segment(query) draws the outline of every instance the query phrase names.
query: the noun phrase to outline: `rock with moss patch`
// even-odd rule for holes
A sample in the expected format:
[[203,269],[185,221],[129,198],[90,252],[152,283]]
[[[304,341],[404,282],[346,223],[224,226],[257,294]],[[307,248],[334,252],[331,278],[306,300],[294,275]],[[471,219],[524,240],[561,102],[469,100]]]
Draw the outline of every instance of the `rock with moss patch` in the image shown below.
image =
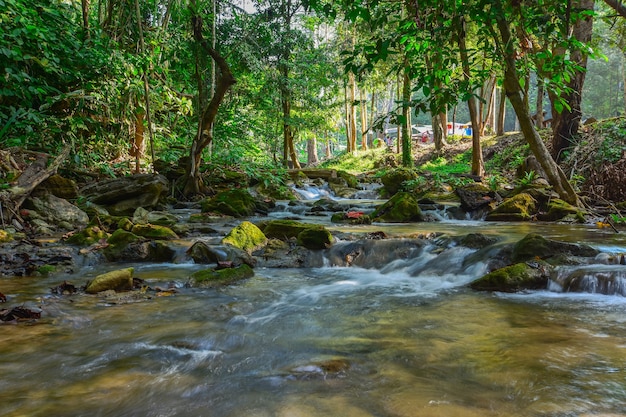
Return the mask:
[[256,203],[254,197],[249,193],[247,189],[232,189],[234,190],[223,191],[211,198],[207,198],[201,202],[201,209],[204,213],[208,212],[217,213],[233,216],[238,218],[251,216],[254,214],[256,207]]
[[455,191],[456,195],[460,198],[460,207],[467,212],[473,212],[487,210],[489,207],[494,205],[501,200],[501,197],[494,191],[482,184],[476,183],[472,183],[456,188]]
[[187,254],[196,264],[209,264],[223,262],[229,262],[236,266],[244,264],[254,267],[257,261],[247,252],[239,248],[229,245],[212,245],[206,242],[200,240],[193,243],[191,247],[187,250]]
[[284,240],[288,240],[292,238],[296,238],[302,231],[313,226],[313,225],[292,220],[273,220],[268,222],[262,230],[266,237],[272,239],[272,238]]
[[323,249],[327,248],[331,246],[334,240],[332,234],[322,226],[314,226],[316,227],[311,227],[304,230],[297,235],[297,244],[306,248],[314,250]]
[[512,262],[518,262],[536,259],[543,259],[556,258],[565,256],[586,257],[595,257],[600,252],[588,245],[563,242],[547,239],[540,235],[536,234],[528,234],[514,245],[512,253]]
[[526,263],[522,262],[502,268],[496,270],[471,283],[470,286],[474,290],[508,292],[516,292],[524,290],[546,289],[552,267],[544,262],[537,261]]
[[89,226],[78,232],[73,234],[66,239],[65,242],[72,245],[84,246],[88,246],[100,241],[109,237],[108,233],[97,226]]
[[4,230],[0,229],[0,243],[4,243],[12,241],[13,239],[10,233]]
[[424,217],[417,201],[412,194],[405,192],[399,192],[381,206],[376,209],[370,216],[375,222],[389,222],[393,223],[404,222],[416,222],[423,221]]
[[570,204],[560,199],[556,198],[555,199],[551,199],[547,205],[547,212],[538,214],[537,219],[544,221],[556,221],[565,219],[567,217],[572,218],[581,223],[585,221],[585,212],[577,207]]
[[528,221],[532,219],[537,212],[537,201],[530,195],[526,193],[520,193],[503,201],[503,202],[487,215],[485,219],[487,221]]
[[192,287],[201,287],[205,288],[210,287],[217,287],[232,284],[239,281],[250,278],[254,276],[254,272],[252,268],[245,264],[233,268],[215,269],[212,268],[195,272],[190,276],[188,284]]
[[250,222],[244,221],[229,232],[222,240],[222,244],[225,244],[237,247],[249,253],[250,253],[264,246],[267,242],[267,238],[257,226]]
[[412,169],[406,168],[398,168],[389,170],[381,177],[381,181],[387,194],[391,196],[395,195],[401,189],[404,182],[417,179],[419,177],[416,171]]
[[131,290],[133,286],[133,278],[134,268],[126,268],[113,271],[96,276],[93,280],[88,283],[85,289],[85,292],[91,294],[95,294],[100,292],[109,290],[120,291],[124,291]]
[[169,227],[157,225],[149,224],[136,224],[132,227],[131,232],[137,235],[150,239],[178,239],[178,237]]

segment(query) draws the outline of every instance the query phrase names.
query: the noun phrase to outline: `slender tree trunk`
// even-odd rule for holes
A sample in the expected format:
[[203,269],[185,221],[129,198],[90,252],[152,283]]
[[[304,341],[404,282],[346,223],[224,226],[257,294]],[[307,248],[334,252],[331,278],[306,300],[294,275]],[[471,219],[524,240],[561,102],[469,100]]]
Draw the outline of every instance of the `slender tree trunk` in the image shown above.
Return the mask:
[[[582,70],[574,72],[567,84],[569,90],[563,93],[560,98],[564,99],[569,104],[569,108],[565,108],[559,113],[556,109],[555,104],[558,99],[556,96],[552,101],[552,126],[553,130],[552,149],[552,155],[554,159],[558,161],[562,156],[562,151],[572,145],[572,140],[577,133],[580,126],[582,115],[581,103],[587,63],[587,54],[583,53],[579,50],[572,50],[569,55],[569,60],[575,62]],[[593,16],[590,15],[575,22],[573,28],[573,37],[578,41],[584,44],[588,44],[591,40],[592,36],[593,22]],[[593,11],[595,0],[574,0],[572,6],[578,9]]]
[[448,124],[447,111],[446,111],[439,113],[439,120],[441,124],[442,128],[442,135],[443,143],[447,143],[448,135],[448,130],[447,126]]
[[496,129],[496,135],[501,136],[505,134],[505,127],[506,105],[506,91],[503,85],[500,89],[500,93],[498,105],[498,110],[496,124],[497,128]]
[[[468,104],[472,128],[472,163],[471,174],[480,177],[484,177],[484,162],[480,140],[480,136],[481,124],[475,97],[470,97]],[[458,42],[459,46],[464,78],[469,86],[471,76],[469,58],[466,45],[466,26],[465,17],[461,15],[458,30]]]
[[505,66],[504,85],[509,99],[515,111],[525,138],[529,144],[531,150],[545,172],[551,184],[562,199],[569,203],[578,206],[582,205],[579,198],[563,172],[553,159],[535,127],[532,120],[527,102],[524,101],[516,66],[515,53],[509,24],[504,18],[501,2],[495,2],[497,26],[501,36],[501,45]]
[[545,92],[544,87],[544,83],[542,77],[537,73],[537,89],[536,112],[536,128],[540,129],[544,128],[544,121],[543,100],[544,94]]
[[360,108],[361,116],[361,150],[368,150],[368,135],[367,114],[366,97],[364,93],[364,88],[360,88],[359,91]]
[[410,105],[411,101],[411,81],[409,74],[408,62],[405,62],[402,87],[402,113],[403,117],[402,128],[402,166],[409,168],[413,166],[411,143],[411,109]]
[[352,153],[357,150],[356,142],[357,132],[356,113],[356,109],[354,104],[355,100],[356,88],[356,82],[354,73],[349,72],[348,77],[348,98],[347,96],[348,101],[347,106],[348,116],[347,120],[349,124],[349,140],[348,152]]
[[[148,68],[143,68],[143,74],[144,96],[145,114],[147,119],[152,163],[155,161],[154,140],[151,117],[150,106],[149,71],[148,73]],[[140,50],[142,55],[145,55],[146,51],[143,33],[143,21],[139,4],[139,0],[135,0],[135,6],[140,44]],[[135,168],[138,173],[140,169],[139,163],[140,159],[138,156],[136,160],[137,164]],[[138,151],[142,151],[140,147]]]
[[376,93],[373,88],[372,91],[371,100],[371,104],[369,116],[369,121],[368,126],[370,126],[371,136],[372,134],[372,140],[371,144],[373,145],[374,143],[374,139],[378,137],[377,131],[374,128],[374,123],[376,111],[376,105],[375,107],[376,99]]
[[344,106],[346,134],[346,153],[352,153],[351,142],[351,135],[352,137],[351,128],[352,124],[351,121],[351,117],[349,93],[349,80],[346,80],[344,90]]
[[87,38],[89,38],[89,13],[90,1],[88,0],[81,0],[82,17],[82,21],[83,29],[85,32]]

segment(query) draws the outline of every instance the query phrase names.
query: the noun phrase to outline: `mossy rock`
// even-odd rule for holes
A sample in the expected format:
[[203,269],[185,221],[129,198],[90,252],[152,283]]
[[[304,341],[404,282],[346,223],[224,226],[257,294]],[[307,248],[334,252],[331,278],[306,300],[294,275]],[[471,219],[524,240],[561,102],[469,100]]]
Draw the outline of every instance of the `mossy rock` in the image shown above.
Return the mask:
[[139,241],[143,241],[143,238],[129,231],[122,229],[117,229],[107,240],[108,245],[125,245]]
[[530,194],[524,193],[520,193],[503,201],[503,202],[486,216],[485,221],[528,221],[532,219],[537,212],[537,202]]
[[42,265],[37,268],[36,270],[36,274],[40,276],[48,276],[52,274],[57,271],[57,266],[53,265],[45,264],[47,265]]
[[368,225],[372,223],[372,220],[370,216],[366,214],[362,214],[358,216],[351,217],[348,213],[350,212],[343,212],[339,213],[334,213],[330,219],[332,223],[348,224],[357,225]]
[[262,230],[266,237],[270,239],[275,238],[275,239],[288,240],[292,238],[296,238],[302,231],[312,227],[314,227],[314,225],[291,220],[273,220],[268,222]]
[[544,221],[556,221],[561,220],[569,216],[576,219],[579,222],[583,223],[585,220],[585,212],[579,208],[557,198],[550,200],[547,207],[547,212],[538,215],[538,219]]
[[454,191],[459,199],[461,208],[467,212],[472,212],[485,209],[501,200],[501,197],[494,191],[483,184],[475,182],[458,187]]
[[404,222],[416,222],[423,221],[424,217],[417,201],[412,194],[405,192],[400,192],[395,194],[392,198],[376,209],[370,216],[374,222],[389,222],[393,223]]
[[334,240],[332,234],[322,226],[316,226],[304,230],[297,235],[297,244],[306,248],[314,250],[327,248],[331,246]]
[[0,229],[0,243],[4,243],[9,242],[13,240],[13,238],[10,233],[4,230]]
[[595,257],[600,251],[584,244],[576,244],[546,239],[542,236],[537,234],[528,234],[513,246],[512,257],[512,262],[518,262],[539,259],[546,259],[555,257],[566,256]]
[[247,264],[252,267],[254,267],[256,263],[256,259],[247,252],[239,248],[229,245],[211,245],[203,241],[196,241],[187,251],[187,255],[197,264],[208,264],[222,262],[232,262],[233,266],[238,266],[242,264]]
[[89,226],[84,229],[72,235],[64,241],[68,244],[82,246],[88,246],[98,242],[103,239],[107,239],[109,237],[108,233],[97,226]]
[[389,170],[381,177],[381,181],[388,196],[389,195],[393,195],[397,193],[401,189],[404,182],[417,179],[419,176],[415,170],[407,168],[398,168]]
[[85,292],[89,294],[95,294],[100,292],[109,290],[120,291],[124,291],[131,290],[133,286],[133,276],[134,270],[132,267],[113,271],[99,275],[86,285]]
[[546,289],[552,267],[544,262],[540,262],[524,263],[522,262],[502,268],[496,270],[471,283],[470,286],[474,290],[508,292],[517,292],[523,290],[527,290]]
[[201,203],[201,211],[204,213],[210,212],[223,214],[233,216],[238,218],[251,216],[254,214],[256,207],[256,203],[252,195],[245,189],[232,189],[234,190],[223,191],[211,198],[203,200]]
[[149,239],[178,239],[178,236],[169,227],[157,225],[149,224],[135,224],[131,230],[132,233]]
[[262,195],[270,198],[274,200],[284,200],[293,201],[298,200],[292,188],[285,185],[271,185],[259,184],[256,188],[258,193]]
[[237,267],[221,269],[207,269],[195,272],[189,277],[189,285],[193,287],[201,287],[205,288],[210,287],[217,287],[232,284],[239,281],[253,277],[255,272],[253,270],[249,265],[243,264]]
[[229,232],[222,240],[222,244],[230,245],[241,249],[249,253],[250,253],[262,247],[266,244],[268,239],[258,227],[252,223],[247,221],[244,221]]
[[343,179],[349,188],[356,189],[359,187],[359,183],[358,178],[354,175],[342,170],[338,170],[337,173],[338,177]]
[[119,220],[117,224],[117,228],[120,229],[127,231],[131,231],[134,225],[132,221],[126,217],[124,217]]

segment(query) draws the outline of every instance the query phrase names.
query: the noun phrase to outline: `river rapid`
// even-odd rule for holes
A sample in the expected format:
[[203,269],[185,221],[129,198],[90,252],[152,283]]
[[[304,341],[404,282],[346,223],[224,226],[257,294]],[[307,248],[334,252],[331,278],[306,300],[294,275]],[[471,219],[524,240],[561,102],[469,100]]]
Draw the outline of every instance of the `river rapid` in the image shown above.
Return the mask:
[[[191,416],[232,417],[479,417],[492,416],[557,417],[626,416],[626,296],[589,293],[566,293],[556,287],[516,294],[474,292],[466,285],[487,271],[481,259],[469,264],[462,262],[473,252],[466,248],[451,248],[440,253],[369,269],[329,266],[301,269],[255,269],[256,276],[239,284],[216,289],[189,289],[183,285],[191,273],[208,266],[191,263],[112,265],[85,268],[72,276],[45,278],[3,278],[0,289],[15,303],[42,309],[41,320],[0,326],[0,416]],[[391,235],[441,233],[456,235],[478,232],[513,241],[533,231],[553,239],[590,244],[608,254],[626,253],[626,234],[590,226],[529,223],[494,224],[473,220],[445,220],[437,223],[344,227],[345,230],[383,230]],[[152,287],[177,287],[175,295],[123,301],[81,294],[69,296],[52,295],[50,289],[65,279],[79,285],[105,270],[133,265],[136,275]],[[611,266],[624,274],[626,265]]]

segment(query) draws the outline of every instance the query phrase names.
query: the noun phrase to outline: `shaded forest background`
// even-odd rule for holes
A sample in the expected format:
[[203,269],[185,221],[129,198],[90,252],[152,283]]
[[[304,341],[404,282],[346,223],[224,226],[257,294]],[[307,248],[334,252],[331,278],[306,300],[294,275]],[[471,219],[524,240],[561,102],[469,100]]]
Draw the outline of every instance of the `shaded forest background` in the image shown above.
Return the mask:
[[[500,15],[510,27],[522,98],[538,129],[545,127],[543,120],[572,109],[571,97],[582,98],[576,122],[624,115],[626,87],[624,24],[620,2],[551,1],[528,4],[521,2],[383,2],[267,0],[247,1],[191,0],[106,0],[58,1],[0,0],[0,62],[2,81],[0,88],[0,142],[3,149],[18,147],[57,155],[69,144],[69,160],[76,172],[96,172],[110,176],[154,170],[158,163],[185,163],[188,175],[210,166],[237,166],[250,173],[302,165],[317,165],[321,160],[382,145],[389,128],[399,133],[392,149],[403,156],[403,164],[411,166],[410,143],[416,139],[408,126],[428,126],[439,150],[456,138],[447,136],[444,124],[453,122],[471,125],[483,135],[520,129],[516,114],[503,89],[506,66],[495,51],[502,49],[502,36],[494,31]],[[593,37],[586,43],[571,34],[579,21],[593,21]],[[584,86],[579,93],[570,81],[584,73]],[[192,182],[186,191],[199,192],[202,184]],[[476,120],[472,121],[470,102],[475,108]],[[567,139],[571,142],[578,132],[575,128]]]

